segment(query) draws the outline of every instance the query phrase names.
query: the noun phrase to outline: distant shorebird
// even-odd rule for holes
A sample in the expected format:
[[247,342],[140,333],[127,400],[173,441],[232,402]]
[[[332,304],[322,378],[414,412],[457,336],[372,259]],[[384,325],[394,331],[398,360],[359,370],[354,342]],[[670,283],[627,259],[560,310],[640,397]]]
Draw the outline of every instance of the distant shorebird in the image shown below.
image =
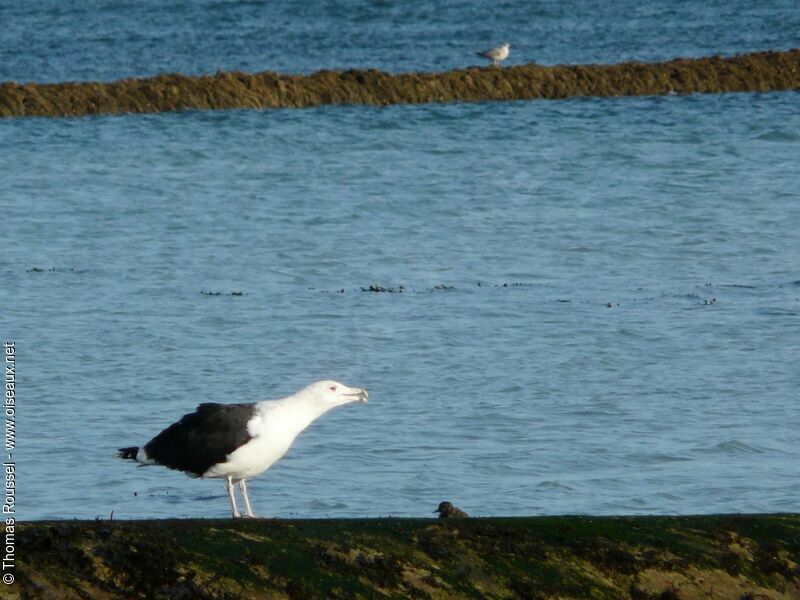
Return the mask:
[[505,43],[497,47],[481,52],[477,52],[478,56],[492,60],[494,66],[499,66],[500,62],[504,60],[509,56],[510,44]]
[[204,403],[198,406],[195,412],[184,415],[181,419],[164,430],[142,447],[119,448],[118,456],[145,465],[160,465],[185,472],[192,477],[224,478],[233,518],[240,517],[234,493],[234,483],[238,483],[245,506],[245,517],[255,518],[247,492],[246,479],[259,475],[283,456],[299,433],[324,413],[337,406],[355,402],[366,403],[369,395],[365,389],[351,388],[335,381],[319,381],[283,399],[237,404]]
[[439,512],[439,518],[465,518],[469,516],[467,513],[456,507],[452,503],[447,501],[444,501],[439,504],[438,508],[434,512]]

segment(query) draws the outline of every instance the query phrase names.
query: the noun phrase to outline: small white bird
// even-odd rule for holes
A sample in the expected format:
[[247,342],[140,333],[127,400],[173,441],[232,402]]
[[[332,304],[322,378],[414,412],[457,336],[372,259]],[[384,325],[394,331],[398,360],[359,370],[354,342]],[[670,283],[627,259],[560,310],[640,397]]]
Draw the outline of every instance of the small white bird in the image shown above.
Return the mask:
[[500,62],[504,60],[509,56],[510,44],[504,43],[498,47],[481,52],[477,52],[478,56],[492,60],[494,66],[499,66]]
[[195,412],[187,414],[142,446],[133,446],[119,449],[118,454],[120,458],[136,461],[141,465],[160,465],[184,472],[193,477],[224,479],[233,517],[240,517],[234,494],[234,483],[238,483],[244,503],[246,517],[255,518],[247,492],[246,479],[259,475],[285,454],[298,434],[320,416],[336,406],[357,402],[366,403],[369,395],[365,389],[353,388],[334,381],[319,381],[283,399],[243,404],[226,404],[208,403],[200,404]]

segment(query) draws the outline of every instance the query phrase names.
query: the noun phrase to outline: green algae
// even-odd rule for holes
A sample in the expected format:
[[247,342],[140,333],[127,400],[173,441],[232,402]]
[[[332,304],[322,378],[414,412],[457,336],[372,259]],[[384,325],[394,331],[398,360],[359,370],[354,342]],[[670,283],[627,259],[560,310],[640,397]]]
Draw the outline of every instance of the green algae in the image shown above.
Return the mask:
[[107,598],[613,598],[800,598],[800,515],[727,515],[682,517],[538,517],[441,520],[419,519],[82,521],[22,523],[19,528],[20,552],[16,592],[20,597]]

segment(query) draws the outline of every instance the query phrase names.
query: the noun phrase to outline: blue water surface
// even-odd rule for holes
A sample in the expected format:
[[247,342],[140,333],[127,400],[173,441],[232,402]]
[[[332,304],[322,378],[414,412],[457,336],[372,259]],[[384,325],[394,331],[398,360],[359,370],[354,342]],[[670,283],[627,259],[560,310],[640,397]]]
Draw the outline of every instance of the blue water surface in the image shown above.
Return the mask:
[[[224,485],[160,468],[139,468],[113,457],[117,447],[141,444],[201,402],[240,402],[284,396],[317,379],[330,377],[370,389],[370,403],[339,408],[312,424],[284,459],[249,486],[257,511],[269,515],[310,517],[402,515],[429,516],[440,500],[450,500],[474,515],[762,512],[798,510],[800,305],[800,96],[795,92],[290,110],[210,112],[0,120],[0,335],[17,343],[19,517],[24,518],[226,516]],[[459,4],[200,2],[166,8],[160,3],[4,3],[0,80],[96,79],[227,69],[306,71],[326,67],[379,67],[395,71],[468,66],[472,51],[504,38],[517,45],[510,62],[598,62],[798,46],[795,3],[620,2]]]
[[230,70],[306,73],[324,69],[377,68],[393,72],[429,70],[439,71],[481,64],[475,53],[505,41],[513,44],[508,64],[534,63],[549,64],[664,60],[679,57],[800,48],[800,11],[796,0],[752,2],[745,0],[568,0],[478,2],[441,0],[422,2],[390,2],[386,0],[254,0],[250,1],[198,0],[183,2],[85,0],[81,1],[43,0],[33,3],[21,0],[6,0],[0,6],[0,80],[34,81],[101,80],[148,76],[164,72],[196,74]]

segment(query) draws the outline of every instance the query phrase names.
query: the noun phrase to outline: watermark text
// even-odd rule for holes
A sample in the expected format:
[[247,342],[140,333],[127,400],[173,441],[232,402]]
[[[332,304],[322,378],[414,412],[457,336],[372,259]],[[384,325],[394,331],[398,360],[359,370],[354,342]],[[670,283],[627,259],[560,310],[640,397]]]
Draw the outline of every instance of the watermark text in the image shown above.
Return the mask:
[[16,523],[16,463],[14,458],[16,435],[16,351],[15,342],[7,340],[4,344],[5,391],[3,406],[5,418],[4,436],[5,446],[5,454],[3,458],[4,489],[3,494],[2,513],[4,532],[0,553],[2,568],[2,582],[9,585],[15,581],[16,547],[15,527]]

